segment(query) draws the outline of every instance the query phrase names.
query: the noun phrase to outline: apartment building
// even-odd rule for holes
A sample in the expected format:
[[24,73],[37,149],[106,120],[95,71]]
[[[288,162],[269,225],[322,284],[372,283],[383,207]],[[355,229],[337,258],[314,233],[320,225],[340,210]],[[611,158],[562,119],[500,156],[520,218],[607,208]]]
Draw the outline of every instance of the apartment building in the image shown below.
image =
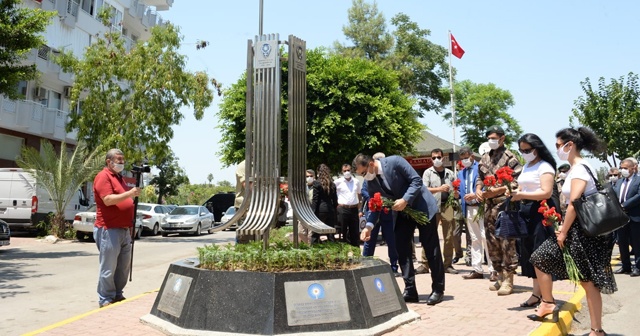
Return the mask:
[[[129,49],[138,41],[146,41],[150,36],[151,28],[164,22],[158,12],[169,10],[174,0],[23,0],[23,6],[58,12],[44,33],[47,44],[36,50],[31,51],[26,62],[37,65],[40,76],[37,80],[20,82],[16,89],[23,95],[22,99],[12,100],[0,95],[0,167],[16,167],[15,158],[19,155],[21,147],[25,145],[39,149],[41,139],[49,139],[57,149],[62,141],[71,144],[76,144],[76,131],[66,132],[65,127],[68,121],[70,110],[70,89],[73,82],[73,75],[62,71],[60,67],[51,61],[51,56],[63,51],[72,51],[78,58],[84,54],[84,50],[109,29],[121,31]],[[104,6],[111,10],[113,15],[109,27],[102,24],[97,18],[98,10]],[[81,111],[82,107],[81,103],[76,107]]]

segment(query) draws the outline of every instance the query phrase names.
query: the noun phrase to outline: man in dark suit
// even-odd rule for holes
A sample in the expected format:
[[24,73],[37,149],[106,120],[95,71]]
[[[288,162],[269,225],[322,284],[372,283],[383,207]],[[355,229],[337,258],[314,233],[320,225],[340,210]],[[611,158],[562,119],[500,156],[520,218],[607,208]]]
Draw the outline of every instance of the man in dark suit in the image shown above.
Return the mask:
[[[629,223],[623,227],[617,230],[618,238],[618,243],[622,267],[615,271],[616,274],[629,274],[633,277],[640,276],[640,257],[636,251],[640,251],[640,177],[636,173],[636,167],[632,160],[626,159],[621,161],[619,171],[621,175],[614,188],[623,208],[627,213],[630,219]],[[630,243],[636,252],[634,263],[632,265],[629,250]]]
[[[383,197],[394,200],[393,211],[397,212],[395,225],[396,247],[398,254],[398,262],[402,271],[405,287],[403,295],[405,302],[418,302],[419,299],[415,281],[415,272],[412,260],[411,244],[416,227],[418,228],[420,240],[430,266],[432,281],[432,292],[427,301],[427,305],[434,305],[442,301],[445,289],[443,260],[439,244],[435,215],[438,210],[438,205],[434,197],[423,184],[422,179],[406,160],[398,155],[374,160],[368,155],[358,154],[354,159],[352,164],[358,174],[364,177],[368,182],[368,189],[370,196],[380,192]],[[369,212],[366,225],[361,234],[361,240],[366,241],[370,240],[370,233],[381,212]],[[425,225],[421,225],[402,212],[407,206],[426,214],[430,221]]]

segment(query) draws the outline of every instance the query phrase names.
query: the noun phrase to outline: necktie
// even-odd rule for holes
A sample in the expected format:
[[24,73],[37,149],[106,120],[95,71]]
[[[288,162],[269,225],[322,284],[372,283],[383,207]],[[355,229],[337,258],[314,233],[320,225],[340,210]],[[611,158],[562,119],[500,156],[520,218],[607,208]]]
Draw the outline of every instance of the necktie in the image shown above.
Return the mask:
[[625,179],[623,182],[624,185],[620,196],[620,203],[624,203],[626,200],[626,196],[628,188],[629,182],[629,178],[625,178]]
[[385,182],[382,178],[381,175],[376,175],[376,178],[382,189],[384,193],[385,193],[389,196],[392,196],[392,192],[391,191],[387,186]]

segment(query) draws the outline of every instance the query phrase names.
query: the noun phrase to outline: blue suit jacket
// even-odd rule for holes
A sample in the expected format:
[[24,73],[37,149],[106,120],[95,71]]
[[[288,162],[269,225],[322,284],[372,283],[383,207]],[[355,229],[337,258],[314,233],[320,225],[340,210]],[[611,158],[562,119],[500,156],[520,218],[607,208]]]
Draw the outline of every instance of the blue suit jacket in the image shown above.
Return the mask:
[[[628,215],[633,222],[640,222],[640,175],[634,175],[627,188],[627,192],[626,201],[622,205],[626,210]],[[621,188],[623,184],[623,180],[618,180],[615,185],[614,188],[619,200],[621,192]]]
[[[370,181],[364,180],[361,190],[361,194],[363,202],[363,209],[361,209],[366,219],[367,215],[368,217],[369,211],[368,202],[371,196],[368,191],[368,182]],[[393,211],[391,211],[387,214],[383,213],[380,214],[380,220],[383,222],[387,220],[389,220],[393,221]]]
[[[478,162],[474,160],[473,165],[458,172],[458,178],[461,182],[459,188],[460,199],[462,212],[464,217],[466,213],[466,203],[463,196],[471,192],[472,193],[475,193],[475,187],[476,181],[478,177]],[[474,188],[470,191],[466,191],[467,182],[470,177],[472,181],[472,188]]]
[[[438,210],[438,205],[435,198],[423,184],[422,179],[411,165],[403,158],[399,156],[390,156],[379,160],[381,164],[382,172],[391,192],[391,195],[384,192],[377,179],[367,182],[367,188],[370,196],[378,192],[383,196],[395,200],[402,198],[406,201],[411,208],[424,212],[430,218],[436,214]],[[367,219],[367,223],[377,223],[380,212],[369,212]]]

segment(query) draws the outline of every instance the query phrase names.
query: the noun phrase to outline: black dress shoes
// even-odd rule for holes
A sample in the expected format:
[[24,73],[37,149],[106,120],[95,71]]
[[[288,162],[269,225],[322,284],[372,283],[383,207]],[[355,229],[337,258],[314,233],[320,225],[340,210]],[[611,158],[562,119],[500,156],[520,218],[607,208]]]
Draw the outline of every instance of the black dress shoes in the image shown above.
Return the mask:
[[640,276],[640,269],[636,268],[634,268],[630,274],[631,277],[636,277]]
[[432,292],[427,301],[427,305],[435,305],[441,302],[442,302],[444,294],[442,293]]
[[408,291],[404,291],[403,296],[404,301],[410,303],[415,303],[419,302],[419,297],[417,292]]
[[622,267],[619,268],[613,272],[616,274],[630,274],[631,272],[631,270],[630,269],[626,269]]

